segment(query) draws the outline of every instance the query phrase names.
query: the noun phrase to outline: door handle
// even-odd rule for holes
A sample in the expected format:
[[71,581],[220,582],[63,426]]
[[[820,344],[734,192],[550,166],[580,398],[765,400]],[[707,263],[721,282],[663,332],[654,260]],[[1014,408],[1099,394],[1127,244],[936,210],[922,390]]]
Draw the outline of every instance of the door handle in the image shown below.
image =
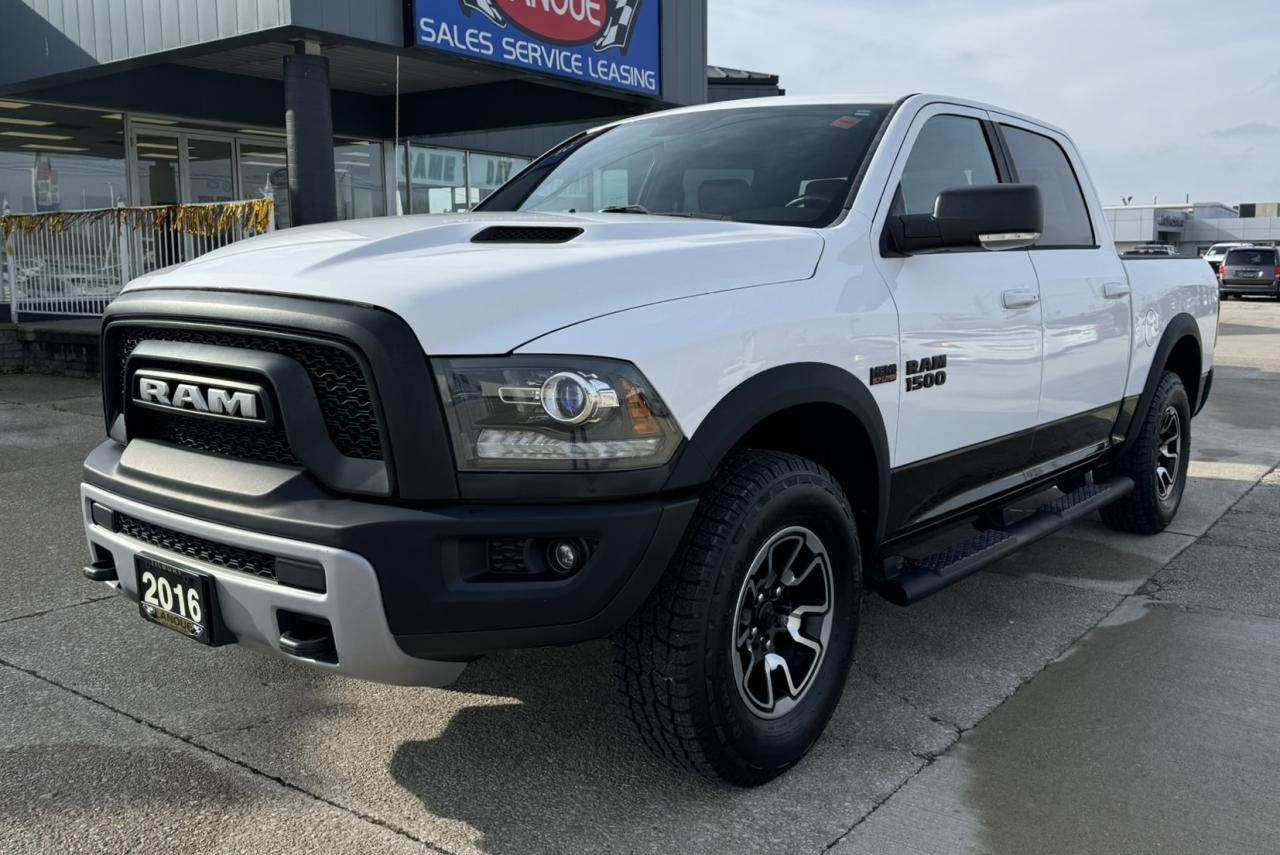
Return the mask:
[[1017,309],[1028,308],[1037,304],[1040,302],[1040,295],[1036,291],[1016,289],[1004,291],[1002,295],[1002,300],[1003,306],[1007,309]]
[[1131,292],[1130,286],[1125,283],[1120,283],[1112,282],[1104,284],[1103,292],[1106,299],[1120,299],[1129,296]]

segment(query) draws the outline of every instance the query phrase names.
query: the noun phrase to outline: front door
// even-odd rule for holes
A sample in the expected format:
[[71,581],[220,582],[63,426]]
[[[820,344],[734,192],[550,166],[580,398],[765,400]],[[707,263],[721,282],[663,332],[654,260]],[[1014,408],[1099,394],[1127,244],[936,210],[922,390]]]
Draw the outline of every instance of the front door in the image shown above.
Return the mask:
[[233,140],[225,138],[211,138],[187,135],[185,139],[185,157],[183,162],[186,193],[183,201],[189,204],[228,202],[236,200],[238,196],[233,170],[234,154]]
[[[1031,459],[1032,431],[1037,423],[1043,351],[1042,317],[1036,275],[1027,251],[937,251],[900,258],[877,253],[877,264],[892,293],[899,315],[901,350],[898,375],[902,388],[891,495],[890,534],[924,523],[1018,484]],[[873,234],[880,235],[888,215],[930,213],[940,190],[1001,182],[985,111],[934,104],[915,118],[877,214]]]
[[180,150],[181,138],[175,134],[140,132],[135,135],[133,148],[136,167],[134,198],[139,206],[175,205],[182,201],[182,178]]

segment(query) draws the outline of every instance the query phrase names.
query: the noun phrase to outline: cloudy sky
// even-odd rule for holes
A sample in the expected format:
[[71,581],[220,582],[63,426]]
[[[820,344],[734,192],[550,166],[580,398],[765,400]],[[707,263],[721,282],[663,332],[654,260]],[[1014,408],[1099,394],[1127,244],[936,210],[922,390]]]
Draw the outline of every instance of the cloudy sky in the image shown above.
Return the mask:
[[1196,201],[1280,201],[1280,0],[1020,0],[709,0],[709,59],[712,63],[780,74],[783,87],[796,95],[940,93],[974,98],[1041,118],[1065,128],[1080,146],[1094,181],[1107,204],[1132,195],[1135,203],[1180,202],[1189,194]]

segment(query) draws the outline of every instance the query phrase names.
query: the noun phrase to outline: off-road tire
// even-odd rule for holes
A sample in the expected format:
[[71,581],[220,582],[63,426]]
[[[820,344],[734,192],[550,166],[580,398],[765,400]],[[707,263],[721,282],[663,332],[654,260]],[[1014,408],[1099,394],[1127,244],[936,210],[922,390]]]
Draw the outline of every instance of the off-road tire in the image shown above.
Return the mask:
[[[729,456],[707,487],[675,558],[642,608],[615,636],[615,661],[621,699],[644,744],[657,756],[703,776],[743,787],[766,783],[798,762],[819,738],[841,696],[853,656],[862,599],[862,569],[855,519],[841,487],[823,467],[801,456],[745,449]],[[740,625],[735,623],[753,564],[760,575],[760,558],[777,537],[798,526],[818,536],[829,558],[831,619],[828,640],[807,689],[780,718],[763,718],[750,707],[734,657],[746,651],[734,641]]]
[[[1134,481],[1135,489],[1123,498],[1101,509],[1102,520],[1113,529],[1138,534],[1155,534],[1164,530],[1175,517],[1185,491],[1191,440],[1191,416],[1189,398],[1180,377],[1173,372],[1165,372],[1159,381],[1149,409],[1141,425],[1135,426],[1136,431],[1111,469],[1112,474],[1129,477]],[[1171,492],[1162,497],[1156,471],[1157,460],[1162,445],[1161,427],[1170,408],[1175,411],[1180,422],[1181,438],[1178,449],[1179,463]]]

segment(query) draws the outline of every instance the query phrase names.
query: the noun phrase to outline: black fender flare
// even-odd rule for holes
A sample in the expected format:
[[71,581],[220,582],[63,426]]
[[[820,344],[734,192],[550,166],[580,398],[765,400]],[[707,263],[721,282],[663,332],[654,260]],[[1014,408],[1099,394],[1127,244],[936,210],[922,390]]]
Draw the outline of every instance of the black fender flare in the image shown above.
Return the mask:
[[874,543],[883,542],[889,507],[890,461],[888,439],[880,409],[868,388],[849,372],[832,364],[807,362],[786,364],[765,370],[743,381],[716,404],[691,437],[667,485],[671,489],[692,488],[706,483],[723,460],[749,431],[769,417],[795,407],[818,404],[842,408],[858,421],[869,438],[877,474],[878,512]]
[[[1132,426],[1142,424],[1146,417],[1151,406],[1155,391],[1168,365],[1170,355],[1177,344],[1188,337],[1194,340],[1199,354],[1203,355],[1203,345],[1198,323],[1189,313],[1179,313],[1169,321],[1156,348],[1144,387],[1132,415],[1127,424],[1117,426],[1127,438]],[[1190,400],[1192,412],[1197,410],[1198,400]],[[1196,397],[1200,396],[1200,390],[1196,390]]]

